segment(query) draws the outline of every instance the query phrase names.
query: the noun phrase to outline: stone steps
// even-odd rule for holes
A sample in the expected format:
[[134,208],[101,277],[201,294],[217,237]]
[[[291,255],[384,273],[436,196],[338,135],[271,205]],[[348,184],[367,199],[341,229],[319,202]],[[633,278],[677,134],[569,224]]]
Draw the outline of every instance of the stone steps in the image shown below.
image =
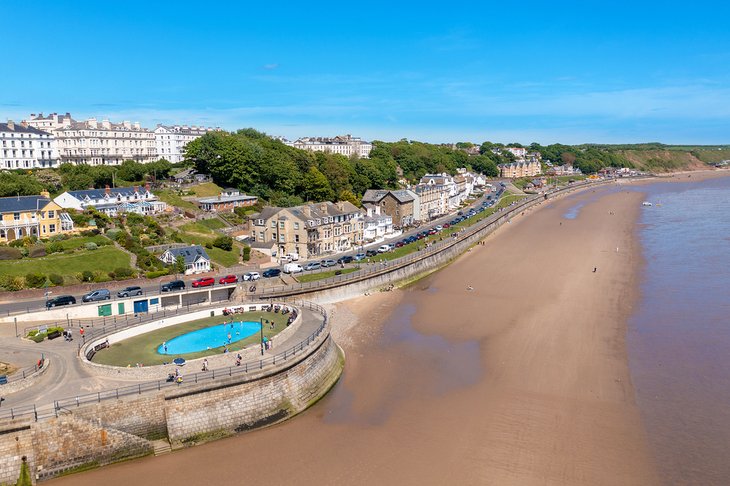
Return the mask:
[[172,451],[170,443],[167,439],[160,439],[158,440],[151,441],[153,446],[154,451],[154,455],[157,456],[164,454],[170,453]]

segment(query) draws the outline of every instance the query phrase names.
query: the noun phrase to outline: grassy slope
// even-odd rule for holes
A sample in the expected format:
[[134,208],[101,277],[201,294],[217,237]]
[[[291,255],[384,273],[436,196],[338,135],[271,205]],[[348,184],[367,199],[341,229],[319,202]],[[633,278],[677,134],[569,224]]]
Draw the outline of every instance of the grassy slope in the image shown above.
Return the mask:
[[[109,349],[103,350],[95,355],[93,361],[102,364],[118,366],[135,366],[137,362],[146,365],[157,365],[172,361],[175,356],[158,354],[156,349],[165,341],[169,341],[178,336],[195,330],[213,326],[229,321],[232,317],[234,321],[254,321],[258,322],[260,318],[274,322],[275,326],[273,330],[268,325],[264,324],[264,336],[270,338],[285,329],[288,316],[277,313],[261,312],[248,312],[227,317],[221,316],[210,317],[164,328],[137,336],[112,345]],[[235,362],[235,352],[246,347],[259,345],[260,334],[256,334],[235,343],[228,347],[231,353],[231,366]],[[181,355],[186,359],[194,359],[223,353],[223,347],[221,346],[209,350]],[[183,369],[182,372],[198,372],[200,368],[194,369]]]
[[196,197],[210,197],[220,195],[222,188],[212,182],[204,182],[196,185],[192,187],[192,191]]
[[86,270],[108,272],[120,267],[130,268],[130,256],[115,247],[105,246],[93,251],[86,251],[70,254],[55,254],[40,258],[16,260],[12,261],[0,261],[0,274],[24,276],[28,273],[58,274],[64,276],[71,276]]

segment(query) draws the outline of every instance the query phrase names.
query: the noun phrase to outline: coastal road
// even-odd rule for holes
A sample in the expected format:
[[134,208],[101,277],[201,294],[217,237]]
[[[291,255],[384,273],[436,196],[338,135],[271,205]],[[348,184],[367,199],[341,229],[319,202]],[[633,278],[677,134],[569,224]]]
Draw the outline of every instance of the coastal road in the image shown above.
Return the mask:
[[[97,288],[109,288],[111,296],[109,301],[81,303],[81,295],[75,295],[77,302],[76,306],[81,305],[98,305],[102,303],[112,303],[118,300],[116,292],[125,286],[138,286],[144,291],[140,299],[169,294],[160,292],[161,283],[150,283],[144,279],[124,282],[124,286],[99,284]],[[0,303],[0,316],[6,316],[23,313],[42,313],[45,309],[46,297],[40,296],[23,300],[14,300]],[[404,232],[397,238],[390,239],[394,242],[404,239],[425,229],[441,225],[453,219],[458,212],[454,212],[440,217]],[[471,205],[461,209],[463,211],[481,206],[487,195],[492,196],[492,204],[497,202],[503,191],[500,187],[500,192],[492,193],[486,193],[474,201]],[[352,256],[369,248],[380,246],[384,242],[379,242],[362,246],[348,252],[339,253],[330,257]],[[268,279],[261,278],[255,285],[265,286],[269,283],[279,285],[283,282],[278,278]],[[61,288],[54,288],[49,292],[48,299],[61,295],[67,295],[71,293]],[[192,281],[200,277],[195,275],[195,278],[184,279],[187,289],[192,288]],[[219,279],[227,274],[214,275],[216,282],[214,288],[220,288]],[[317,262],[320,258],[311,260]],[[322,270],[329,271],[329,267]],[[237,275],[240,279],[243,275]]]

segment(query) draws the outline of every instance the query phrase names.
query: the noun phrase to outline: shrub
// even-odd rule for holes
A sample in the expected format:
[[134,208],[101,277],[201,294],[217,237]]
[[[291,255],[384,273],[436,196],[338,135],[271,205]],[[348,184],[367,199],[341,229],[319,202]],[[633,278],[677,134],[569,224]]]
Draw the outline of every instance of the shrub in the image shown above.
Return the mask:
[[47,334],[45,333],[39,333],[34,336],[29,339],[31,339],[35,342],[38,343],[42,342],[45,338]]
[[85,244],[85,248],[88,250],[92,251],[98,249],[98,245],[96,243],[92,242],[88,242]]
[[207,242],[206,241],[205,246],[208,249],[212,249],[213,247],[212,243],[211,242]]
[[92,281],[94,276],[92,271],[86,270],[81,273],[81,279],[79,279],[83,282],[90,282]]
[[25,277],[25,282],[27,287],[32,288],[39,288],[45,285],[46,281],[46,275],[41,273],[28,273]]
[[2,280],[0,281],[3,287],[7,290],[12,291],[16,291],[24,289],[25,283],[23,277],[15,276],[3,276]]
[[93,281],[97,283],[107,282],[113,279],[112,278],[106,273],[99,271],[94,271]]
[[249,261],[250,259],[251,247],[249,246],[244,246],[243,251],[243,261]]
[[46,332],[48,333],[55,332],[63,333],[64,329],[62,326],[52,326],[54,327],[49,327]]
[[151,279],[157,278],[163,276],[168,275],[169,273],[167,269],[163,270],[146,272],[145,276],[146,278]]
[[113,240],[117,240],[119,234],[122,233],[122,230],[115,228],[106,231],[105,235],[110,239]]
[[45,254],[47,254],[45,245],[39,244],[41,245],[36,245],[32,246],[29,250],[29,256],[32,258],[42,257],[47,255]]
[[51,274],[47,277],[51,283],[52,284],[56,286],[60,286],[64,284],[64,279],[61,275],[55,274]]
[[0,247],[0,260],[16,260],[22,258],[22,254],[20,250],[16,248],[10,247]]
[[122,279],[132,277],[134,274],[133,270],[129,268],[123,267],[119,267],[114,270],[115,278],[118,279]]
[[216,238],[213,242],[213,246],[221,249],[227,251],[232,251],[233,241],[232,237],[225,235],[221,235]]
[[39,331],[35,329],[34,330],[30,330],[27,335],[27,337],[32,337],[36,335]]
[[24,240],[22,239],[16,239],[7,244],[10,245],[8,246],[15,248],[19,248],[24,246]]
[[53,241],[46,246],[46,249],[47,253],[59,253],[64,251],[64,249],[63,244],[59,241]]
[[100,233],[99,229],[93,228],[95,229],[86,230],[82,232],[81,233],[82,236],[89,237],[95,236],[99,234],[101,234]]

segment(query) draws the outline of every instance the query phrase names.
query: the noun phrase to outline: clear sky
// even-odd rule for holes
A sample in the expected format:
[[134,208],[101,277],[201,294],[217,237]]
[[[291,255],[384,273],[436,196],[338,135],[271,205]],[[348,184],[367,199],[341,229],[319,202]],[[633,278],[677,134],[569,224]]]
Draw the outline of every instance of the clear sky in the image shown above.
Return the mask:
[[292,139],[302,136],[329,136],[348,133],[368,139],[393,140],[404,138],[434,142],[466,141],[596,143],[648,142],[713,144],[730,143],[730,7],[728,2],[639,1],[400,2],[324,2],[0,1],[0,31],[4,43],[0,63],[0,119],[21,120],[30,113],[71,112],[75,119],[91,117],[136,121],[153,128],[157,123],[202,124],[231,129],[250,127]]

